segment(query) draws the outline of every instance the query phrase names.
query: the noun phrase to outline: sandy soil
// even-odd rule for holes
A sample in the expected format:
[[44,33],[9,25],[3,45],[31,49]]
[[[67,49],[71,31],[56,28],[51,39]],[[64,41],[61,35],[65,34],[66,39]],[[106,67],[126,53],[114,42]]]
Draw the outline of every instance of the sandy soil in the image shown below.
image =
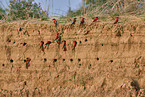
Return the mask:
[[[26,22],[0,23],[0,63],[1,66],[0,71],[0,96],[3,97],[145,97],[145,24],[143,23],[118,24],[114,25],[111,23],[95,23],[90,25],[86,25],[82,27],[75,25],[74,27],[70,27],[70,25],[60,25],[56,28],[54,25],[45,23],[30,23]],[[58,45],[55,40],[56,33],[60,33],[62,37],[62,40],[66,40],[66,44],[67,51],[63,51],[62,44]],[[39,45],[42,40],[46,43],[48,40],[53,41],[49,48],[42,51],[41,50]],[[24,61],[26,57],[31,57],[30,66],[27,70]],[[72,51],[73,46],[73,41],[77,41],[77,45],[75,51]],[[26,43],[26,45],[22,44]]]

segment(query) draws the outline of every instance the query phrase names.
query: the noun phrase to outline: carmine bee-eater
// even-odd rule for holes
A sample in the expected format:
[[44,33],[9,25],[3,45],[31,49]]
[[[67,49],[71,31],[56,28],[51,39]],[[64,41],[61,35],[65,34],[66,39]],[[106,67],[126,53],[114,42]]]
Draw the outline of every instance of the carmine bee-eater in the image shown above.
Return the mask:
[[75,46],[76,48],[77,42],[75,41],[73,41],[73,49],[71,49],[75,51]]
[[63,51],[67,51],[66,46],[66,41],[64,39],[62,45],[63,43]]
[[57,27],[58,24],[55,18],[54,17],[53,21],[56,27]]
[[114,24],[118,23],[119,19],[119,17],[116,17]]
[[98,19],[98,17],[95,17],[93,21],[94,22],[96,22]]
[[72,22],[72,25],[76,23],[76,19],[78,18],[74,18]]
[[82,18],[80,22],[80,26],[84,24],[85,21],[83,20],[86,18]]

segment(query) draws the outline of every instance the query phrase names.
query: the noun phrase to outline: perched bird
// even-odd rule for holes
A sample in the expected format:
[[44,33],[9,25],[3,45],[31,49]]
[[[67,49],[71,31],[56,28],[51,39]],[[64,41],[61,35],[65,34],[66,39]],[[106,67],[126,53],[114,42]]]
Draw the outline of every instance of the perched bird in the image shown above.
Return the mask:
[[84,24],[85,21],[83,20],[86,18],[82,18],[80,22],[80,26]]
[[71,49],[75,51],[75,46],[76,48],[77,42],[75,41],[73,41],[73,49]]
[[53,21],[56,27],[58,24],[55,18],[54,17]]
[[116,17],[114,24],[118,23],[119,19],[119,17]]
[[55,38],[56,41],[59,45],[61,42],[61,37],[59,33],[58,32]]
[[52,42],[51,41],[47,41],[46,45],[45,43],[45,49],[47,47],[48,50],[49,46]]
[[71,25],[72,25],[76,23],[76,19],[78,18],[74,18]]
[[98,17],[95,17],[93,21],[94,22],[96,22],[98,19]]
[[26,68],[27,70],[30,65],[30,62],[31,60],[28,56],[25,60],[26,64]]
[[42,40],[40,43],[40,47],[42,51],[44,51],[44,47],[43,46],[44,42]]
[[40,43],[40,47],[43,46],[44,42],[42,40]]
[[66,46],[66,42],[67,41],[63,40],[63,51],[67,51]]
[[56,41],[58,39],[59,35],[59,33],[57,33],[55,39]]

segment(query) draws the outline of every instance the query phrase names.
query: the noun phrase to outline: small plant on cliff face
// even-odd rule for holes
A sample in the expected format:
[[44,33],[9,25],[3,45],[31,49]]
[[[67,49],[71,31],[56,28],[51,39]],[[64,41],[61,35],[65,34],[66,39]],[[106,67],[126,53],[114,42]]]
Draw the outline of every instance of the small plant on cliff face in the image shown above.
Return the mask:
[[[12,20],[19,19],[26,19],[30,17],[31,18],[43,18],[45,17],[43,17],[45,13],[46,15],[46,12],[42,10],[41,5],[40,7],[40,2],[39,4],[35,3],[32,2],[35,0],[27,0],[29,1],[23,0],[11,0],[10,3],[8,12],[8,16],[11,17]],[[47,18],[47,14],[46,17],[45,18]]]

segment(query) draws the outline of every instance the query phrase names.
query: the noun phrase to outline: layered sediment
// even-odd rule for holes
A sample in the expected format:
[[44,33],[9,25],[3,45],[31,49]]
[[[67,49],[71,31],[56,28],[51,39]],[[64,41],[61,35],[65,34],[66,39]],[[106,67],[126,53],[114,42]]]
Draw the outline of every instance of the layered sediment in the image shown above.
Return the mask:
[[[65,97],[107,97],[144,97],[145,89],[145,23],[119,24],[114,25],[110,23],[96,23],[89,25],[85,25],[80,27],[76,24],[73,28],[69,25],[60,25],[56,28],[54,25],[46,24],[22,22],[20,23],[15,22],[9,23],[0,24],[0,65],[1,65],[0,72],[0,96],[5,97],[18,97],[22,96],[37,97]],[[58,45],[55,40],[56,33],[60,33],[62,37],[62,40],[66,40],[66,45],[67,51],[63,51],[62,44]],[[45,43],[49,40],[53,42],[49,45],[49,49],[45,49],[43,53],[40,48],[39,44],[42,39]],[[26,70],[26,64],[24,61],[26,57],[31,57],[30,67]],[[74,52],[72,49],[73,47],[73,41],[77,41],[77,45]]]

